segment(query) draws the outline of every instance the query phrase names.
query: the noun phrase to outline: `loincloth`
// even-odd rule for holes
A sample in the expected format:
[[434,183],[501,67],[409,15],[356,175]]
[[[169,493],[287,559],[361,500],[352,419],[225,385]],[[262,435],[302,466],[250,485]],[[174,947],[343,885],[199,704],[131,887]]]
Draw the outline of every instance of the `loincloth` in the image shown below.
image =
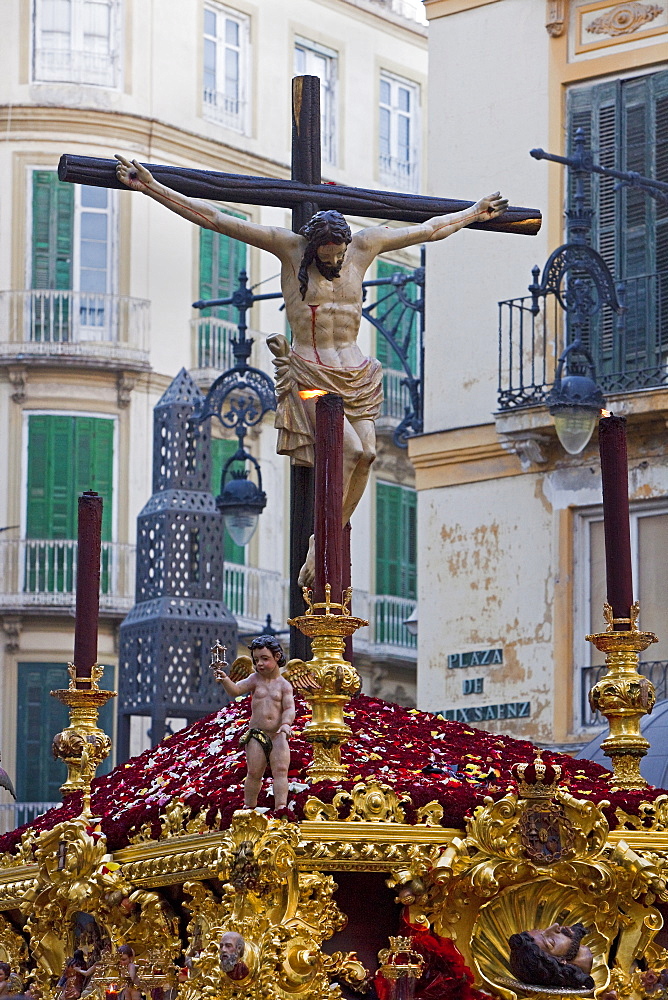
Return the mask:
[[365,419],[375,421],[380,412],[383,399],[382,366],[378,360],[369,357],[361,366],[353,368],[337,368],[324,366],[308,360],[291,350],[275,358],[277,402],[275,425],[279,432],[278,436],[277,453],[290,456],[295,464],[314,465],[314,432],[305,406],[298,394],[300,389],[318,389],[341,395],[344,405],[344,413],[349,421]]
[[239,742],[241,746],[245,746],[249,743],[251,739],[255,739],[263,749],[268,765],[270,762],[270,757],[273,747],[273,743],[270,737],[263,731],[259,729],[251,727],[241,736]]

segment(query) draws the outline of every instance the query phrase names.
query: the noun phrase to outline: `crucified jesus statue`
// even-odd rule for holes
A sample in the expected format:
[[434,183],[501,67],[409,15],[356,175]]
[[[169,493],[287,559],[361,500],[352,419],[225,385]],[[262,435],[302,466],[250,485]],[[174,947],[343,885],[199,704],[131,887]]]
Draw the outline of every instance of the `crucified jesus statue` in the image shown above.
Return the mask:
[[[501,215],[509,204],[497,191],[468,208],[406,227],[372,226],[352,234],[343,216],[335,210],[319,212],[296,234],[286,228],[262,226],[227,214],[205,201],[188,197],[158,182],[146,167],[117,154],[116,177],[130,189],[142,192],[184,218],[204,228],[216,231],[274,254],[281,263],[281,287],[293,339],[290,345],[282,334],[267,338],[276,369],[278,453],[289,455],[296,465],[314,464],[315,398],[303,398],[310,390],[338,393],[345,400],[343,525],[347,523],[363,495],[376,453],[375,421],[382,402],[382,367],[376,359],[365,358],[357,342],[362,312],[363,282],[366,271],[378,255],[426,242],[441,240],[471,223],[489,221]],[[312,586],[314,575],[314,549],[312,536],[308,554],[299,578],[300,585]]]

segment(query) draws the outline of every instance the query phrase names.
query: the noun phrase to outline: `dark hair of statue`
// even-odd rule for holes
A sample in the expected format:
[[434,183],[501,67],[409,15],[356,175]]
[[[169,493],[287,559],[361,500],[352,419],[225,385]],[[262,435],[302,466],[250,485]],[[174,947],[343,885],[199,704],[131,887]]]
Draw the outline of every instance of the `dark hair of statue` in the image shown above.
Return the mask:
[[76,949],[72,957],[66,963],[67,967],[73,967],[85,969],[86,965],[84,953],[82,949]]
[[278,667],[282,668],[286,663],[286,658],[280,642],[273,635],[264,635],[256,637],[252,640],[248,647],[252,656],[253,651],[265,648],[269,649],[277,658]]
[[0,970],[4,973],[6,978],[8,979],[11,973],[11,968],[9,964],[5,962],[0,962]]
[[[510,936],[509,941],[510,950],[509,967],[515,979],[521,982],[538,986],[549,986],[557,988],[584,989],[589,990],[594,988],[594,980],[581,969],[565,959],[561,960],[543,950],[527,931]],[[568,958],[572,959],[577,955],[582,937],[588,932],[582,924],[577,924],[572,927],[575,951],[569,949]]]
[[344,217],[337,210],[329,210],[316,213],[299,231],[300,235],[304,236],[308,242],[303,255],[298,274],[299,284],[302,300],[304,300],[308,286],[308,268],[317,258],[317,249],[327,244],[349,244],[352,239],[352,233]]
[[119,955],[126,955],[133,959],[135,955],[134,949],[130,945],[124,944],[119,946],[117,951]]

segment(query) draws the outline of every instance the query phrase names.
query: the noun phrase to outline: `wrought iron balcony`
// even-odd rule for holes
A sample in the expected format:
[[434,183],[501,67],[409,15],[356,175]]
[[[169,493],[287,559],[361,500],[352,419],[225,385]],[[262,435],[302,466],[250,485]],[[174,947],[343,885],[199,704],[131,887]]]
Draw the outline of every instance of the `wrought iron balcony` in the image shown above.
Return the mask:
[[0,292],[0,360],[51,359],[55,357],[108,363],[134,368],[148,368],[149,301],[123,296],[80,292],[69,290],[36,290]]
[[[668,384],[668,271],[626,279],[616,287],[624,308],[618,316],[605,304],[596,315],[591,315],[583,336],[583,344],[591,352],[595,365],[597,382],[604,394],[654,388]],[[567,344],[564,312],[556,296],[540,297],[537,304],[532,296],[499,302],[499,365],[498,404],[501,411],[544,404],[553,382],[558,359]]]
[[369,621],[369,626],[356,633],[354,640],[355,649],[374,657],[392,657],[412,660],[416,660],[417,636],[410,634],[403,623],[411,614],[415,607],[415,600],[409,600],[391,595],[377,595],[355,590],[353,594],[353,613]]
[[225,562],[224,570],[224,602],[237,619],[240,631],[252,632],[263,627],[267,614],[271,615],[273,621],[282,625],[288,620],[288,581],[278,572]]
[[[16,539],[0,541],[0,608],[4,610],[26,610],[40,608],[52,610],[74,610],[76,592],[77,541],[71,540]],[[133,605],[135,578],[135,547],[130,544],[103,542],[101,552],[100,613],[124,616]]]
[[33,821],[51,808],[62,805],[62,802],[14,802],[0,804],[0,836],[12,831],[25,824]]
[[241,132],[245,132],[246,112],[246,102],[238,98],[230,97],[221,92],[205,88],[203,92],[203,112],[205,117],[227,128]]
[[52,49],[36,45],[34,53],[33,74],[35,82],[44,83],[53,82],[101,86],[113,89],[118,86],[120,77],[120,60],[118,52],[109,51],[99,52],[68,47]]
[[226,371],[234,366],[235,362],[232,346],[232,339],[238,335],[238,328],[236,323],[216,317],[198,317],[192,321],[193,341],[195,345],[195,368],[200,369],[213,369],[219,371]]
[[410,160],[404,160],[394,156],[381,154],[379,158],[379,177],[381,184],[400,190],[414,193],[418,191],[419,183],[419,165],[416,154]]
[[[592,712],[589,703],[588,696],[591,689],[605,674],[607,668],[603,665],[581,667],[580,676],[581,725],[586,727],[603,726],[607,724],[605,718],[597,712]],[[656,701],[668,698],[668,661],[649,661],[639,663],[638,672],[648,678],[654,686],[656,694]]]
[[[381,425],[390,424],[394,428],[406,415],[407,411],[411,406],[410,392],[406,384],[406,372],[390,369],[383,369],[383,390],[384,396],[378,421]],[[379,429],[384,429],[382,425]]]

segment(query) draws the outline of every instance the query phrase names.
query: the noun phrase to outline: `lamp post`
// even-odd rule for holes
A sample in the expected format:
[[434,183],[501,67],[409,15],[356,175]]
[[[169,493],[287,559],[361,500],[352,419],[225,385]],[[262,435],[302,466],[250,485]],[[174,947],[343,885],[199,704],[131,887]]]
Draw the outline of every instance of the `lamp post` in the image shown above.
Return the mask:
[[[220,493],[216,498],[216,506],[223,516],[226,529],[234,542],[241,546],[247,545],[256,530],[259,515],[266,505],[267,499],[262,487],[262,477],[259,462],[245,448],[245,436],[249,429],[259,424],[267,412],[277,408],[273,382],[267,374],[248,364],[253,342],[247,335],[246,311],[258,300],[276,298],[275,294],[254,295],[247,287],[247,274],[243,270],[239,275],[239,286],[230,298],[193,302],[194,309],[232,304],[238,311],[238,336],[231,341],[235,364],[213,382],[199,410],[190,418],[198,425],[215,416],[225,428],[235,431],[238,441],[237,451],[224,462],[221,478]],[[231,468],[238,463],[244,463],[241,470]],[[250,477],[251,469],[255,472],[256,483]]]

